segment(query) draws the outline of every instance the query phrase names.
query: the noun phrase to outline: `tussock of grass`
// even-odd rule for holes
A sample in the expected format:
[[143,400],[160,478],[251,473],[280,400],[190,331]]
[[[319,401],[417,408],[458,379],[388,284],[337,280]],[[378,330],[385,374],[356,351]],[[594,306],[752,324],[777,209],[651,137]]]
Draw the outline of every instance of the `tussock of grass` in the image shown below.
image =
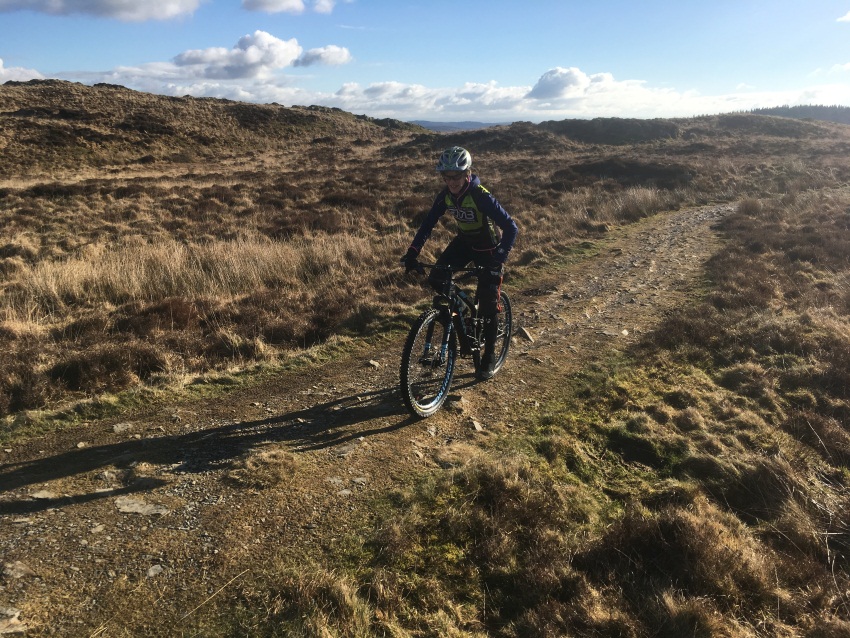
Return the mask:
[[326,570],[319,565],[292,567],[281,561],[265,578],[248,587],[242,587],[237,610],[232,621],[232,633],[240,635],[297,636],[369,636],[372,624],[372,609],[358,594],[358,585],[345,575]]
[[280,486],[284,486],[292,480],[294,474],[298,469],[298,459],[288,450],[270,446],[251,453],[235,463],[233,468],[227,475],[228,480],[241,487],[264,489]]

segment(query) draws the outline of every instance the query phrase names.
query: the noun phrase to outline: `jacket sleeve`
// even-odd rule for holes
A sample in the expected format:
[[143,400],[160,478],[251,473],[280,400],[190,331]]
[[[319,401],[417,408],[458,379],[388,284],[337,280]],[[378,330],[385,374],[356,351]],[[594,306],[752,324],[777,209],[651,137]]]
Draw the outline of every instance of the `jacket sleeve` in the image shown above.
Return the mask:
[[504,263],[515,242],[518,232],[517,224],[510,215],[494,197],[486,189],[479,188],[473,193],[478,209],[491,218],[501,231],[501,238],[495,250],[495,259],[500,263]]
[[423,221],[410,246],[419,253],[430,236],[436,224],[446,211],[447,207],[445,201],[445,193],[441,192],[436,198],[430,210]]

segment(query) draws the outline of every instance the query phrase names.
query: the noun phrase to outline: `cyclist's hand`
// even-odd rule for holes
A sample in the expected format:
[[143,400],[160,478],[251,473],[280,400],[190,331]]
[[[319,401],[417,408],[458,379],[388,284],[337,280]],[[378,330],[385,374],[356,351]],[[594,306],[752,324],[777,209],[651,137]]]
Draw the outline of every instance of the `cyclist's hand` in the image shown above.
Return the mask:
[[420,273],[424,272],[424,270],[417,260],[418,252],[411,246],[401,260],[402,265],[404,265],[406,274],[412,271],[415,271]]

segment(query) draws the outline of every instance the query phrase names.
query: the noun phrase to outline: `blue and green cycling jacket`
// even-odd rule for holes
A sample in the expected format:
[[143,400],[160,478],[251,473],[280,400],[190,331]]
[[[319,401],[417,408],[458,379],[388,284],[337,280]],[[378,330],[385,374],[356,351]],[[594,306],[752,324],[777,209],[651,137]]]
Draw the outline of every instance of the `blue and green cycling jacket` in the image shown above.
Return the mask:
[[412,241],[411,247],[420,252],[440,218],[448,211],[456,220],[460,237],[467,241],[473,250],[491,252],[495,261],[503,264],[515,241],[518,231],[516,223],[495,198],[481,184],[477,175],[471,175],[468,187],[456,199],[446,187],[440,192]]

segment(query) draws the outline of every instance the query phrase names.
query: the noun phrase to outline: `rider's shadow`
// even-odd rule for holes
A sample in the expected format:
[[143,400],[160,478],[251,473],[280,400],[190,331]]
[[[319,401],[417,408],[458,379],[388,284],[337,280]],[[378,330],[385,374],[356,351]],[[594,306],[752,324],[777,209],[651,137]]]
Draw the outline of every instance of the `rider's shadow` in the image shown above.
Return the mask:
[[[294,453],[330,449],[402,428],[420,420],[406,411],[395,388],[344,397],[263,419],[232,423],[185,433],[130,440],[97,446],[78,448],[46,457],[0,466],[0,515],[24,514],[136,492],[148,492],[167,485],[169,480],[146,477],[112,489],[97,489],[81,494],[35,499],[28,494],[12,494],[13,491],[46,484],[54,480],[81,476],[112,467],[127,468],[142,463],[168,467],[171,473],[198,473],[229,468],[233,462],[261,446],[278,443],[288,445]],[[357,426],[381,418],[389,419],[386,425],[361,429]]]

